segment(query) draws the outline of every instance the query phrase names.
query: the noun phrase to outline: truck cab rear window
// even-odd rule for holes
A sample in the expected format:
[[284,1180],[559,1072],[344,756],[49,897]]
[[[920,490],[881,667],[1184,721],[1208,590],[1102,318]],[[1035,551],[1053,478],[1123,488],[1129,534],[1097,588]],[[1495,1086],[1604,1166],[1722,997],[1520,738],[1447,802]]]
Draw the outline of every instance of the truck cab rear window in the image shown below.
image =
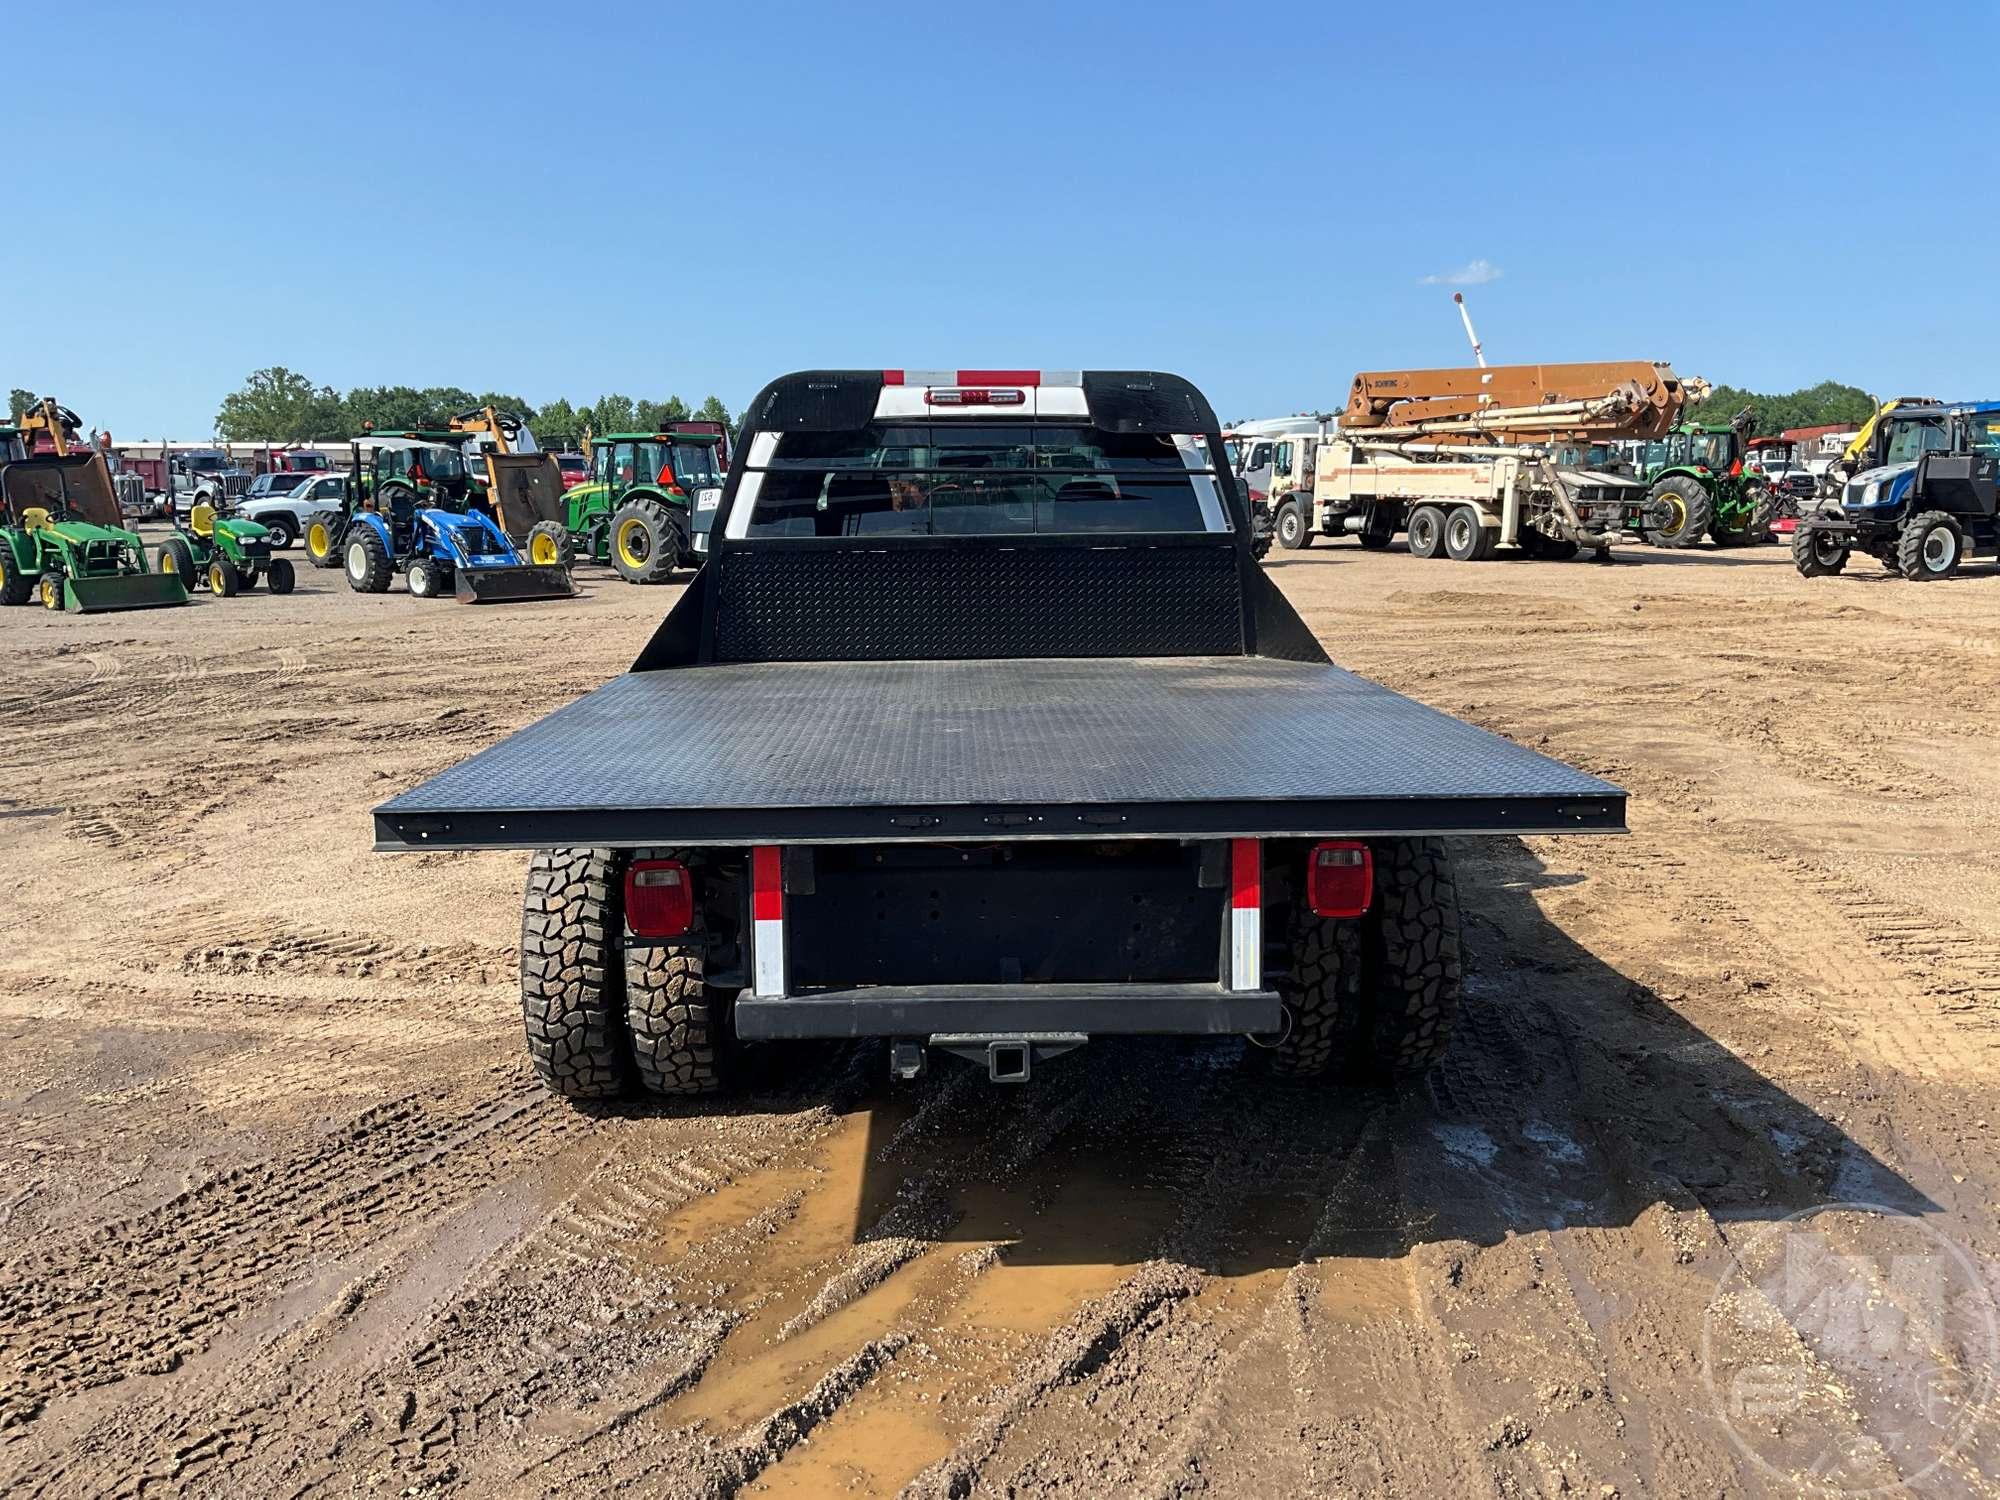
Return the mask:
[[754,537],[835,537],[885,535],[994,535],[1048,533],[1182,533],[1226,530],[1228,523],[1216,491],[1212,459],[1202,439],[1104,432],[1089,426],[936,424],[880,424],[850,433],[785,433],[759,475],[747,534]]

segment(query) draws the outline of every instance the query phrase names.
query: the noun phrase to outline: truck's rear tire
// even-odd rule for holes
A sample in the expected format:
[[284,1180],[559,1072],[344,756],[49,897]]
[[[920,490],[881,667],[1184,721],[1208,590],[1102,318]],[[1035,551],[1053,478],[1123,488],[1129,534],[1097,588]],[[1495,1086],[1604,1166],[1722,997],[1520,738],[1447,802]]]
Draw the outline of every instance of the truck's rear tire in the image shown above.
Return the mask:
[[1461,505],[1454,508],[1445,519],[1444,549],[1452,560],[1467,561],[1485,560],[1493,551],[1494,533],[1484,525],[1477,509],[1470,505]]
[[1355,1081],[1380,1083],[1423,1073],[1444,1057],[1460,1004],[1462,988],[1460,918],[1454,874],[1441,840],[1430,838],[1371,840],[1375,879],[1372,908],[1360,921],[1361,979],[1354,1034],[1347,1067]]
[[1359,922],[1319,918],[1300,905],[1296,910],[1291,936],[1291,967],[1275,982],[1286,1012],[1286,1029],[1278,1041],[1263,1044],[1270,1071],[1280,1076],[1302,1078],[1322,1075],[1339,1052],[1345,1031],[1351,1031],[1359,1002],[1361,975],[1361,943]]
[[615,851],[571,848],[539,851],[532,858],[524,893],[521,947],[521,998],[528,1050],[537,1074],[551,1091],[572,1100],[612,1099],[628,1089],[634,1070],[625,1020],[624,971],[618,952],[622,931],[622,863]]
[[1310,547],[1314,538],[1301,507],[1296,502],[1282,504],[1277,514],[1276,527],[1278,544],[1286,550],[1301,550]]
[[626,1010],[634,1063],[642,1087],[663,1096],[696,1096],[720,1093],[727,1084],[731,1040],[727,997],[707,988],[705,981],[706,933],[698,909],[694,928],[683,938],[669,942],[629,943],[625,952]]
[[266,526],[270,548],[275,552],[289,549],[297,538],[297,521],[291,516],[279,511],[260,519],[260,524]]
[[1430,558],[1437,556],[1442,544],[1445,522],[1444,513],[1435,505],[1423,504],[1411,511],[1407,524],[1408,550],[1413,557]]

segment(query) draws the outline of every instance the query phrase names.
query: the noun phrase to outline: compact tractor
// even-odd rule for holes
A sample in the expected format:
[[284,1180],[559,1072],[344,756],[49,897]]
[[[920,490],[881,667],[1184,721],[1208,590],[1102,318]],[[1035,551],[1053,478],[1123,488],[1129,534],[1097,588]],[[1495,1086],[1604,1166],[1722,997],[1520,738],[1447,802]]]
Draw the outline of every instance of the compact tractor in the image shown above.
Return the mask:
[[229,516],[203,498],[182,518],[176,515],[176,532],[163,543],[158,552],[159,572],[175,574],[189,591],[204,585],[214,596],[228,598],[255,588],[261,578],[268,578],[269,591],[277,596],[291,593],[295,583],[294,567],[288,560],[274,557],[271,530],[257,521]]
[[17,459],[0,467],[0,604],[17,605],[36,599],[46,608],[84,613],[185,604],[189,598],[178,575],[149,572],[142,539],[125,528],[104,462],[100,454],[87,451]]
[[666,432],[612,433],[593,441],[591,478],[564,493],[568,538],[576,553],[613,566],[628,582],[653,583],[666,581],[676,567],[700,565],[695,541],[697,512],[705,521],[713,516],[723,481],[716,454],[722,439],[717,433]]
[[[404,573],[411,594],[429,598],[453,591],[463,603],[507,602],[572,596],[569,569],[559,561],[538,564],[523,555],[496,518],[485,495],[475,493],[462,450],[469,434],[442,429],[371,434],[354,442],[347,498],[341,513],[315,517],[306,530],[308,555],[320,566],[342,565],[350,587],[358,592],[384,593],[397,572]],[[529,501],[536,497],[531,486],[517,491]]]
[[514,544],[537,566],[570,566],[573,560],[562,472],[554,456],[539,450],[523,416],[488,406],[459,414],[450,421],[450,430],[470,437],[463,450],[471,483],[468,506],[491,515]]
[[1694,546],[1706,534],[1719,546],[1739,546],[1769,541],[1776,507],[1773,491],[1760,474],[1745,467],[1745,439],[1753,417],[1747,408],[1728,423],[1681,422],[1661,438],[1646,443],[1642,451],[1643,476],[1657,517],[1647,530],[1647,539],[1657,546],[1675,548]]
[[1996,470],[2000,470],[2000,402],[1948,404],[1902,399],[1881,410],[1840,461],[1851,466],[1837,505],[1800,521],[1792,543],[1795,566],[1807,578],[1840,573],[1855,550],[1870,554],[1889,570],[1915,582],[1945,578],[1956,572],[1968,550],[2000,553],[2000,520],[1996,520]]

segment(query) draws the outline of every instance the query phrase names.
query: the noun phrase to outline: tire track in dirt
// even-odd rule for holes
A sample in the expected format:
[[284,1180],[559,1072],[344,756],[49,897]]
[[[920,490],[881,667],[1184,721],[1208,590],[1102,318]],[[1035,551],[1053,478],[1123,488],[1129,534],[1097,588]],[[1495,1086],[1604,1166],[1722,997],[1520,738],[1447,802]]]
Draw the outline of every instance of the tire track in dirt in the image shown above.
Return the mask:
[[285,1159],[227,1171],[136,1220],[101,1227],[74,1243],[29,1250],[0,1263],[0,1352],[8,1373],[0,1381],[0,1429],[34,1420],[52,1398],[140,1374],[165,1373],[205,1345],[220,1325],[253,1305],[261,1291],[300,1271],[310,1257],[368,1237],[387,1216],[434,1214],[578,1126],[538,1089],[520,1081],[476,1102],[412,1096],[363,1112],[330,1140]]

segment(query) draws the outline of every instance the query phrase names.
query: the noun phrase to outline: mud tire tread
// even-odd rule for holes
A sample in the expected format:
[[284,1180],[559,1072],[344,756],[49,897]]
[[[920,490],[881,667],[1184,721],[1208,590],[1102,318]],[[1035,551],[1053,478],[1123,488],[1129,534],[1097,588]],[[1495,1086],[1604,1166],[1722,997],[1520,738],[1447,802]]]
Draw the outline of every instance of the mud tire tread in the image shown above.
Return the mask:
[[624,972],[617,955],[622,931],[622,879],[620,858],[610,850],[565,848],[537,852],[532,858],[524,891],[521,948],[521,996],[528,1052],[538,1075],[551,1091],[572,1101],[616,1098],[629,1090],[635,1072],[625,1022]]

